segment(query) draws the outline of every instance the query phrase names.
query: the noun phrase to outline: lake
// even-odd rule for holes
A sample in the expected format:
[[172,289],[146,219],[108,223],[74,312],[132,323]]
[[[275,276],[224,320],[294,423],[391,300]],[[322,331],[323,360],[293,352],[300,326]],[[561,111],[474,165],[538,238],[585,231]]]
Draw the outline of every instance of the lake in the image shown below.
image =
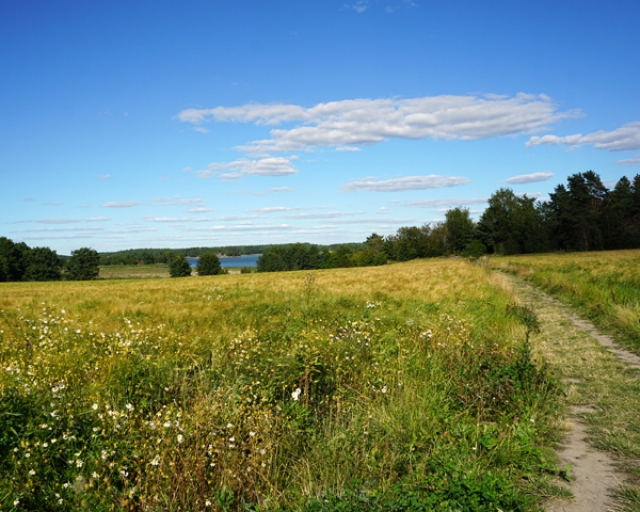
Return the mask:
[[[245,255],[237,257],[219,257],[222,268],[230,268],[253,267],[257,267],[257,260],[261,255]],[[198,262],[198,258],[186,257],[187,260],[193,269],[196,267]]]

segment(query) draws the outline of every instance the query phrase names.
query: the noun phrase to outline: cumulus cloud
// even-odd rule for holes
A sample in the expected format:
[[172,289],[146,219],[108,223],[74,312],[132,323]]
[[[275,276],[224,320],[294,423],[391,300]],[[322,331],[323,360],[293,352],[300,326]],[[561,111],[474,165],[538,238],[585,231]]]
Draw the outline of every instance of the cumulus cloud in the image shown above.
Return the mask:
[[616,164],[621,165],[631,166],[640,165],[640,154],[639,154],[634,157],[630,159],[621,160],[616,162]]
[[552,178],[554,174],[550,172],[540,172],[536,173],[515,176],[507,179],[502,182],[510,184],[525,184],[537,182],[546,181]]
[[284,123],[295,123],[291,129],[271,129],[271,139],[258,140],[236,149],[258,154],[268,154],[272,152],[309,150],[315,147],[351,148],[360,145],[376,144],[390,138],[451,140],[455,139],[470,140],[535,132],[543,129],[559,119],[578,116],[580,112],[559,112],[550,98],[544,95],[531,95],[521,93],[513,97],[492,95],[478,96],[430,96],[406,99],[358,99],[321,103],[309,108],[290,104],[249,104],[238,107],[217,107],[210,109],[187,109],[178,114],[178,119],[198,125],[210,119],[220,122],[247,122],[259,125],[278,125]]
[[640,122],[633,122],[625,125],[612,131],[606,131],[602,130],[585,135],[579,134],[564,136],[547,135],[541,136],[532,136],[526,144],[529,147],[543,145],[565,145],[571,147],[577,147],[581,145],[589,144],[596,148],[611,151],[636,150],[640,148]]
[[355,192],[362,190],[384,192],[392,192],[414,190],[420,190],[459,186],[469,183],[469,179],[462,177],[450,177],[440,176],[432,174],[425,176],[411,176],[396,178],[385,180],[379,180],[373,177],[369,177],[353,181],[342,186],[342,190],[346,192]]
[[131,202],[109,202],[102,205],[103,207],[114,208],[126,208],[138,206],[142,204],[141,202],[129,201]]
[[197,176],[201,178],[208,178],[215,174],[224,179],[234,179],[246,175],[279,176],[298,174],[291,161],[297,159],[294,157],[271,157],[255,160],[242,158],[232,162],[218,162],[210,164],[206,170],[197,171]]
[[419,207],[432,209],[465,206],[479,204],[483,204],[488,202],[489,197],[477,197],[475,198],[454,198],[432,199],[418,201],[404,202],[402,206]]

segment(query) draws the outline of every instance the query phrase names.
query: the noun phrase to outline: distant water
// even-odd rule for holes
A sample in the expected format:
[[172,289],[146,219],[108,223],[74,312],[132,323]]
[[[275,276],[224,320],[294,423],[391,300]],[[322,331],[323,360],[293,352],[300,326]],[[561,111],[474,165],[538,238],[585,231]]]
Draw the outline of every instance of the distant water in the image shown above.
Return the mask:
[[[243,255],[245,256],[233,257],[220,257],[220,262],[222,267],[227,268],[255,267],[257,266],[257,260],[262,255]],[[193,269],[196,267],[198,262],[198,258],[186,257],[187,260]]]

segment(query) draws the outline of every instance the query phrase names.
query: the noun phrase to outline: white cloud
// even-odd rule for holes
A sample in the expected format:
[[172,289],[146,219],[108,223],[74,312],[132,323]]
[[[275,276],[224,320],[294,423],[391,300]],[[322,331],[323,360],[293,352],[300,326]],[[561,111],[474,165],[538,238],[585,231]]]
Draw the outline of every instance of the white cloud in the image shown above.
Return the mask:
[[104,231],[104,228],[100,227],[56,227],[54,228],[37,228],[25,230],[25,232],[35,232],[39,233],[52,232],[89,232]]
[[260,125],[275,125],[283,123],[298,123],[292,129],[272,129],[270,139],[258,140],[237,149],[257,154],[268,154],[272,152],[308,150],[320,146],[342,148],[378,143],[390,138],[415,139],[431,138],[441,140],[463,139],[470,140],[535,132],[545,128],[559,119],[578,116],[579,112],[559,112],[550,98],[544,95],[530,95],[521,93],[513,97],[492,95],[478,96],[430,96],[407,99],[358,99],[321,103],[310,108],[287,104],[249,104],[238,107],[218,107],[210,109],[190,109],[180,112],[177,117],[182,121],[199,124],[211,118],[220,122],[248,122]]
[[340,146],[336,147],[335,151],[340,152],[356,152],[361,151],[361,148],[350,146]]
[[141,202],[129,201],[131,202],[109,202],[102,205],[103,207],[114,208],[126,208],[138,206],[142,204]]
[[204,134],[209,133],[207,132],[210,131],[205,128],[200,126],[196,126],[192,129],[194,129],[194,131]]
[[180,196],[176,196],[169,198],[159,197],[153,200],[156,202],[165,204],[170,205],[195,205],[203,203],[201,198],[184,199]]
[[188,213],[204,213],[211,212],[215,211],[215,210],[211,208],[199,207],[200,208],[195,208],[187,210]]
[[280,206],[276,207],[268,207],[249,210],[246,210],[250,212],[263,213],[275,213],[280,212],[298,210],[302,208],[294,207],[287,207]]
[[392,192],[412,190],[420,190],[459,186],[469,183],[469,179],[462,177],[449,177],[434,175],[423,176],[411,176],[382,180],[371,177],[353,181],[347,184],[343,185],[342,190],[346,192],[354,192],[361,190],[384,192]]
[[366,0],[358,0],[358,1],[351,5],[345,4],[344,8],[354,10],[356,13],[361,14],[365,12],[368,8],[368,1]]
[[621,160],[616,162],[616,164],[621,165],[631,166],[640,165],[640,154],[639,154],[629,159]]
[[268,190],[268,192],[272,192],[276,193],[281,192],[293,192],[295,188],[291,187],[273,187]]
[[543,145],[564,145],[572,147],[588,144],[592,145],[596,148],[611,151],[636,150],[640,148],[640,122],[633,122],[625,125],[612,131],[606,131],[602,130],[585,135],[579,134],[564,136],[547,135],[531,137],[526,144],[529,147]]
[[335,212],[319,213],[306,213],[291,215],[287,216],[287,218],[298,219],[322,219],[335,218],[348,217],[360,215],[366,213],[361,211],[357,212],[345,212],[333,211]]
[[403,206],[413,206],[432,209],[465,206],[480,204],[484,204],[488,202],[489,197],[477,197],[475,198],[455,198],[433,199],[408,202],[403,203]]
[[[208,178],[213,175],[217,175],[224,179],[236,179],[244,175],[279,176],[297,174],[297,171],[293,165],[291,160],[296,160],[296,157],[270,157],[257,160],[253,160],[242,158],[232,162],[218,162],[210,164],[206,170],[198,171],[197,176],[201,178]],[[225,173],[225,170],[231,171]]]
[[185,218],[163,217],[143,217],[144,220],[148,222],[167,223],[180,223],[207,222],[212,219],[206,218]]
[[50,206],[61,206],[64,204],[61,202],[52,202],[48,201],[43,204]]
[[112,176],[110,174],[106,174],[101,176],[100,176],[99,180],[106,180],[111,178]]
[[92,217],[94,218],[80,219],[64,219],[56,218],[38,219],[31,221],[24,221],[27,222],[32,222],[44,224],[65,224],[85,222],[100,222],[109,221],[111,218],[101,217]]
[[515,176],[504,180],[504,183],[511,184],[526,184],[536,182],[545,181],[550,179],[555,175],[550,172],[539,172],[535,173]]

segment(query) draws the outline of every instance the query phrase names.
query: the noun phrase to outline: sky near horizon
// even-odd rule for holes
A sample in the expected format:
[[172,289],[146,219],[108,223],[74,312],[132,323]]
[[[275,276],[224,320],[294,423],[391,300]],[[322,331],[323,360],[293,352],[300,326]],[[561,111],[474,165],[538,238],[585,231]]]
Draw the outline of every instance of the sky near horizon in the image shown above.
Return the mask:
[[593,169],[611,189],[619,178],[640,174],[640,1],[389,0],[240,0],[228,1],[108,0],[0,1],[0,226],[0,236],[65,253],[84,246],[103,252],[131,248],[215,246],[297,242],[328,243],[362,241],[373,232],[389,236],[400,227],[442,221],[447,208],[466,206],[476,219],[491,194],[503,186],[542,200],[570,175]]

